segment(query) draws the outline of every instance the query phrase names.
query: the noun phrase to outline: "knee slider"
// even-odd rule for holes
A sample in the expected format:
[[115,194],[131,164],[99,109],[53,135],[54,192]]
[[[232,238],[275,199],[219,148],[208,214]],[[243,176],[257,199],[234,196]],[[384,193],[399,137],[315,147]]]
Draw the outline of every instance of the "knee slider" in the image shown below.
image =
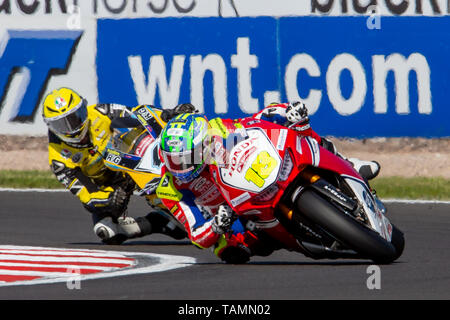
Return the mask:
[[111,217],[106,217],[101,220],[95,224],[93,229],[95,234],[100,238],[100,239],[105,240],[112,238],[118,234],[118,225],[113,222]]
[[122,217],[118,219],[118,222],[121,232],[125,234],[129,238],[133,238],[143,236],[152,233],[152,227],[149,221],[143,217],[139,217],[135,219],[131,217]]

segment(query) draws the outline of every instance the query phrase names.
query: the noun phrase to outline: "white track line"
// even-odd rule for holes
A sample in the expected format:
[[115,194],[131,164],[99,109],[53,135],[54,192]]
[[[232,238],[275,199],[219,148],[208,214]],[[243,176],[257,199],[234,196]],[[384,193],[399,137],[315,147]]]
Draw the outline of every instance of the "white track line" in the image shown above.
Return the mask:
[[385,203],[397,203],[416,204],[450,204],[450,201],[434,200],[423,200],[419,199],[415,200],[405,199],[380,199]]

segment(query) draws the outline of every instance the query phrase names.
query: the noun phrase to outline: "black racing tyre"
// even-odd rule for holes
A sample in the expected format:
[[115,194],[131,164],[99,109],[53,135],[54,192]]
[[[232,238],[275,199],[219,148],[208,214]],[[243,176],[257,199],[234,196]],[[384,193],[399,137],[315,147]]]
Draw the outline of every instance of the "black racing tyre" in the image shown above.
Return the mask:
[[396,226],[392,224],[393,229],[392,234],[391,242],[394,247],[395,247],[396,251],[396,256],[394,260],[398,259],[402,254],[404,249],[405,243],[404,236],[403,232],[399,230]]
[[296,207],[302,215],[318,225],[335,238],[349,248],[355,251],[364,257],[372,260],[377,263],[387,264],[392,262],[399,257],[403,249],[404,244],[403,235],[396,227],[393,231],[393,244],[382,238],[379,234],[341,211],[312,190],[306,189],[296,200]]

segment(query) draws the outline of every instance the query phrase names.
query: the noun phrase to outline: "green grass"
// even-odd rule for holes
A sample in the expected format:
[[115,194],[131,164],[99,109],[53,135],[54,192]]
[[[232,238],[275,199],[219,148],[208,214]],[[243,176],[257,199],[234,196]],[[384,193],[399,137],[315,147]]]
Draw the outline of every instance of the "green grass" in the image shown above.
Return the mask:
[[448,179],[437,177],[415,177],[411,178],[397,177],[382,177],[374,179],[371,183],[371,185],[377,192],[378,196],[382,199],[396,198],[397,199],[413,199],[436,200],[450,200],[450,179]]
[[[394,177],[380,177],[375,179],[371,182],[371,186],[377,190],[377,193],[381,199],[389,199],[393,198],[400,199],[414,199],[437,200],[450,200],[450,179],[438,178],[416,177],[412,178]],[[11,171],[0,171],[0,187],[7,188],[34,188],[57,189],[63,188],[61,184],[57,181],[55,176],[49,171]]]
[[4,170],[0,172],[0,187],[5,188],[35,188],[56,189],[60,189],[64,187],[57,181],[55,176],[52,172],[48,171],[39,171],[35,170],[31,171],[24,171]]

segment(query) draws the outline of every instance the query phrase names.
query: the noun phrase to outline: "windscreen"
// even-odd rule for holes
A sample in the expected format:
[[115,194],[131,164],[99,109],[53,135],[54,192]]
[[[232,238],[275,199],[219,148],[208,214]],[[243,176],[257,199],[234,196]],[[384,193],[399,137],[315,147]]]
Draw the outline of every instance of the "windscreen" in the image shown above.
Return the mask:
[[117,130],[114,135],[112,141],[112,148],[121,152],[130,154],[134,154],[136,148],[143,139],[149,135],[146,130],[142,127],[137,127],[125,132],[121,132]]

